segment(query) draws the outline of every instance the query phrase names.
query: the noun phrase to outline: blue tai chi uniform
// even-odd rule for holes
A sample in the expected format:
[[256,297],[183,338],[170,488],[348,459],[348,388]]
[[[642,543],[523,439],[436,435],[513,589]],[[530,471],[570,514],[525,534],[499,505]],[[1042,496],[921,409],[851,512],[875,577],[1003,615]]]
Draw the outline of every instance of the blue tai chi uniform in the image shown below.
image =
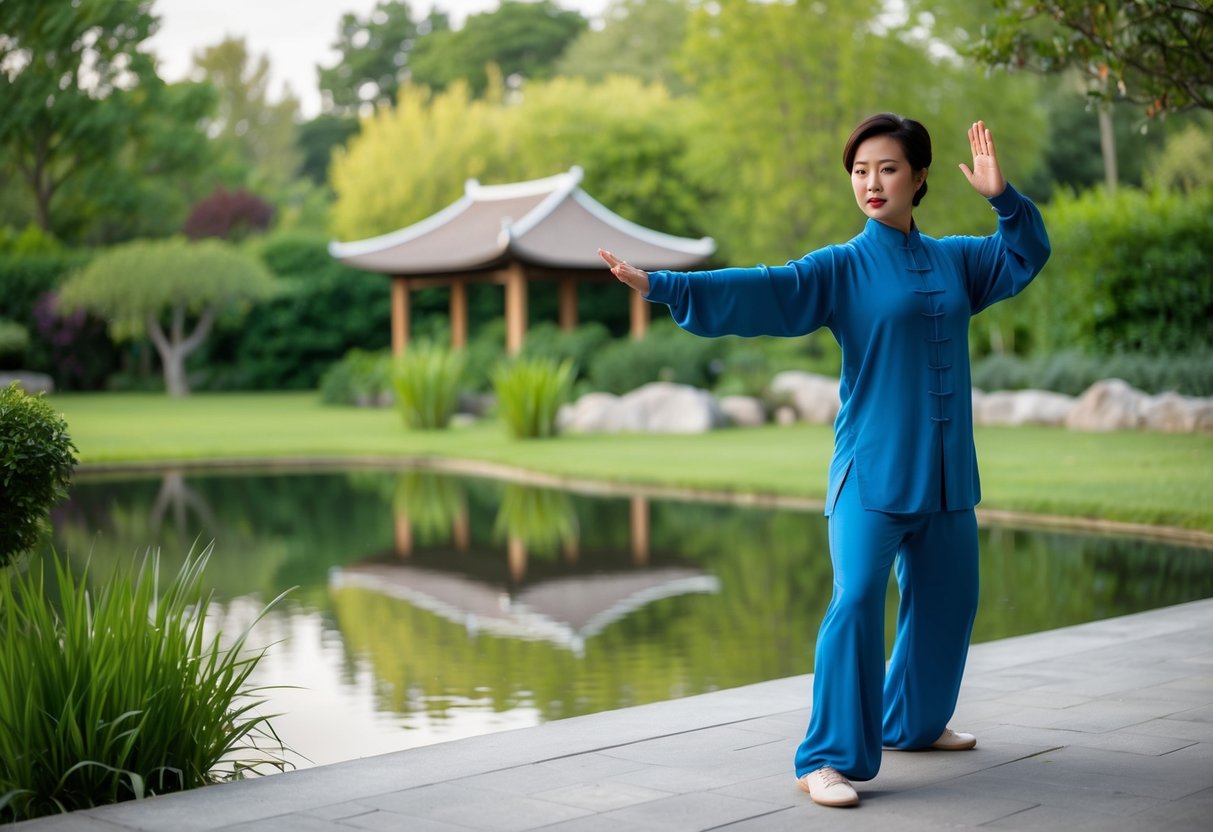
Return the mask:
[[[842,349],[841,408],[835,422],[835,449],[829,472],[826,508],[834,576],[833,594],[817,639],[812,718],[795,758],[797,777],[827,764],[853,780],[872,779],[879,769],[881,747],[922,748],[940,737],[955,708],[978,597],[977,531],[973,508],[981,500],[972,423],[968,330],[970,317],[1023,289],[1042,269],[1051,251],[1042,218],[1033,203],[1009,186],[990,201],[998,217],[998,231],[991,236],[930,238],[914,227],[908,235],[870,218],[861,234],[844,244],[827,246],[781,267],[728,268],[714,271],[650,273],[648,300],[667,304],[679,326],[698,335],[799,336],[826,326]],[[894,562],[901,595],[896,639],[887,674],[884,665],[884,595]]]

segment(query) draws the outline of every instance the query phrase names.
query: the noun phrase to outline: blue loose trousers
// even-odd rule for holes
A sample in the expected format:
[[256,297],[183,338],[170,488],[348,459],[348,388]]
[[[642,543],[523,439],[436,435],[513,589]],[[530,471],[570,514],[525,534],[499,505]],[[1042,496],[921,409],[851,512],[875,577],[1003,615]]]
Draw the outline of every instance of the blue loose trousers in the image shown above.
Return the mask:
[[[829,539],[834,572],[833,593],[817,640],[811,721],[805,738],[796,752],[795,765],[797,777],[828,765],[854,780],[871,780],[879,770],[882,747],[913,749],[930,746],[943,733],[956,705],[978,599],[978,545],[974,510],[895,514],[863,509],[853,475],[844,481],[829,519]],[[885,668],[884,609],[889,573],[894,566],[901,595],[894,648],[887,672]]]

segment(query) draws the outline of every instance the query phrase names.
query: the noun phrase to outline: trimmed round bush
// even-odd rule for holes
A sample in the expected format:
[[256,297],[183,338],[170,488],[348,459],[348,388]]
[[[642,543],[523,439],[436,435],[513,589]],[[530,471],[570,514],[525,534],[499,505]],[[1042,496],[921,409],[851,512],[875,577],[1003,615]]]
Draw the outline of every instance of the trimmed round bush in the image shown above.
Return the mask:
[[76,458],[65,420],[40,396],[27,396],[16,381],[5,388],[0,388],[0,568],[6,565],[17,555],[32,549],[38,540],[51,507],[66,496]]

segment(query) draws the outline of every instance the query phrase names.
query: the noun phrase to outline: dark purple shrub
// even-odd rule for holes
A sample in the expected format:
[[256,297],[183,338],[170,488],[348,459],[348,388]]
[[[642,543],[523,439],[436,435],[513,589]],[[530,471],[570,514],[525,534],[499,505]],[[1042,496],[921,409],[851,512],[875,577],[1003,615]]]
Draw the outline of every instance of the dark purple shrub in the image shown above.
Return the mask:
[[34,329],[37,336],[30,349],[37,354],[37,360],[31,364],[53,376],[57,388],[63,390],[86,390],[103,388],[109,375],[118,368],[119,360],[118,352],[110,338],[104,321],[79,309],[64,313],[57,310],[57,293],[47,292],[38,299],[33,308]]
[[220,187],[213,193],[196,204],[183,226],[183,233],[192,240],[215,237],[231,241],[239,241],[253,233],[265,231],[270,226],[274,212],[273,206],[251,193],[242,189],[230,191]]

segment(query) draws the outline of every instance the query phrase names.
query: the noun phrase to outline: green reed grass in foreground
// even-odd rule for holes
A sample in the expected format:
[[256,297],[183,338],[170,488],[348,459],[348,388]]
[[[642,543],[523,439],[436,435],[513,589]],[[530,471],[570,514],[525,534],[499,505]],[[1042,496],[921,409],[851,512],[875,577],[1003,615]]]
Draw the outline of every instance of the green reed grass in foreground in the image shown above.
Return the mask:
[[42,565],[35,562],[25,574],[10,569],[0,574],[0,823],[203,786],[265,767],[281,770],[285,764],[258,740],[284,751],[266,717],[251,713],[262,703],[247,679],[265,651],[246,651],[247,628],[228,649],[220,648],[220,633],[208,639],[203,629],[211,597],[201,589],[201,576],[212,550],[210,546],[199,555],[189,555],[179,573],[163,587],[160,583],[158,554],[146,556],[136,577],[118,573],[94,590],[56,558],[52,586]]

